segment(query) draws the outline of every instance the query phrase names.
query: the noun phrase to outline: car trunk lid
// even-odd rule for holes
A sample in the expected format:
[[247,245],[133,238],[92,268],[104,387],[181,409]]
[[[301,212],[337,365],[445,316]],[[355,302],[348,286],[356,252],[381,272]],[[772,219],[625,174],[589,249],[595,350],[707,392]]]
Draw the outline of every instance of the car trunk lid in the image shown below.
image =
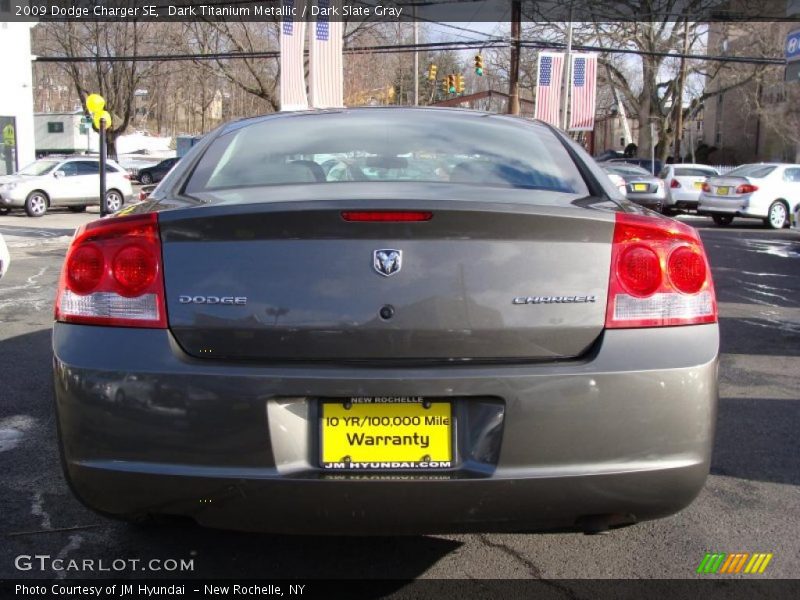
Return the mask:
[[[184,351],[196,357],[244,360],[321,360],[328,361],[514,359],[555,359],[575,357],[585,352],[603,331],[614,220],[613,211],[543,205],[411,200],[398,201],[275,202],[219,205],[163,212],[160,217],[169,326]],[[398,210],[430,211],[431,220],[415,222],[347,222],[342,211]],[[401,253],[399,268],[375,263],[378,251],[385,251],[378,261],[392,262],[392,250]]]

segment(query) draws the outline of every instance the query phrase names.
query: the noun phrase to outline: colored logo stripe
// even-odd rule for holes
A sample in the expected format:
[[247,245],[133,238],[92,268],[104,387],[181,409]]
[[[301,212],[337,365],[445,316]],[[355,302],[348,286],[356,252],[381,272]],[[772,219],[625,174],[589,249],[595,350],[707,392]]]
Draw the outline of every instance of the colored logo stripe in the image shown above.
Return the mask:
[[706,553],[704,558],[701,562],[696,572],[699,573],[716,573],[722,564],[726,556],[726,553]]
[[735,553],[728,555],[727,559],[723,564],[720,570],[720,573],[731,573],[729,574],[737,573],[742,569],[749,556],[749,553]]
[[756,553],[751,555],[750,553],[706,553],[696,571],[697,573],[708,574],[737,574],[742,572],[748,574],[764,573],[767,566],[773,557],[773,553]]
[[763,573],[774,555],[771,553],[756,553],[752,558],[745,569],[744,573]]

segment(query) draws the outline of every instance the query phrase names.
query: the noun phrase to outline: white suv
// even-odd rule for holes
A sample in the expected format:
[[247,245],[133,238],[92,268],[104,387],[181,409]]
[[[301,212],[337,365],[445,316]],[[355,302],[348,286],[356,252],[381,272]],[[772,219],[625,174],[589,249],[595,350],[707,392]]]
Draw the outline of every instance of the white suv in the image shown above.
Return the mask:
[[[90,157],[72,157],[70,158],[46,158],[38,160],[12,175],[0,177],[0,211],[5,212],[12,208],[24,208],[29,216],[36,217],[44,215],[50,207],[64,206],[75,212],[84,211],[87,205],[100,205],[100,196],[99,159]],[[109,212],[115,212],[121,209],[125,201],[132,199],[133,193],[129,174],[114,161],[108,160],[107,165],[106,176],[106,205]]]

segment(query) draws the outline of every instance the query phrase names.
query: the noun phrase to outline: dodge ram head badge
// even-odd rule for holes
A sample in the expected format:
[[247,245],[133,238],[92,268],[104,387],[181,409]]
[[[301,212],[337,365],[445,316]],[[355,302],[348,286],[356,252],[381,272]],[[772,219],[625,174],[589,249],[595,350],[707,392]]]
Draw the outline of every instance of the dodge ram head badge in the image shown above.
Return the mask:
[[391,276],[399,272],[402,266],[402,251],[394,249],[378,249],[373,252],[373,266],[377,273],[387,277]]

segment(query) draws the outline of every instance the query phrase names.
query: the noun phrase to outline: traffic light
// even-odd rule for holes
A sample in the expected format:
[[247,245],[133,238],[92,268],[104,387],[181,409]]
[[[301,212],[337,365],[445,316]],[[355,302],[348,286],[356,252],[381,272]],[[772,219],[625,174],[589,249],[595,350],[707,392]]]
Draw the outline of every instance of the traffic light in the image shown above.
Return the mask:
[[448,93],[453,94],[455,94],[457,90],[456,89],[456,76],[453,74],[447,76],[448,86]]
[[457,93],[463,94],[465,90],[465,85],[464,76],[460,74],[459,73],[456,77],[456,89]]
[[442,81],[442,86],[443,92],[446,96],[449,92],[450,88],[449,76],[445,76]]
[[475,56],[474,62],[475,66],[475,71],[476,75],[481,76],[483,75],[484,69],[483,60],[482,56],[479,54]]
[[431,81],[435,81],[437,77],[437,74],[438,68],[435,64],[431,63],[428,68],[427,75],[428,80]]

